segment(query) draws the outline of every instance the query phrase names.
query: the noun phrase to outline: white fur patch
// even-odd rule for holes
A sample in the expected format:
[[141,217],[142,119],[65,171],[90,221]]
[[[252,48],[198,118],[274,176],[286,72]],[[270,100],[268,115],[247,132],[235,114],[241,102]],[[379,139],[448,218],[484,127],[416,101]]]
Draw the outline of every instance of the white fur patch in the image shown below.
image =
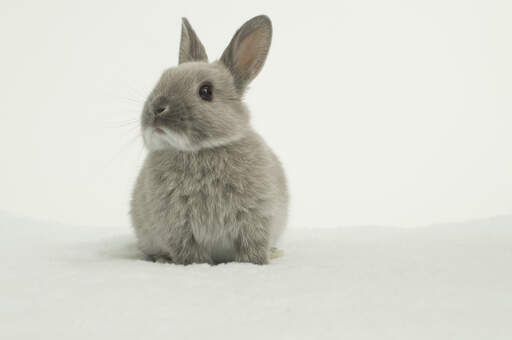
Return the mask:
[[201,142],[201,147],[204,148],[213,148],[219,146],[228,144],[233,142],[241,138],[243,134],[239,133],[241,134],[236,134],[232,136],[224,138],[206,140]]
[[164,134],[157,132],[154,128],[148,127],[143,131],[143,139],[148,149],[152,151],[163,150],[171,148],[183,151],[197,151],[204,148],[212,148],[231,143],[239,139],[243,136],[243,133],[239,133],[229,137],[216,139],[205,140],[196,145],[192,144],[187,136],[170,130],[164,127],[159,127],[166,132]]
[[162,150],[173,148],[180,150],[187,151],[193,151],[197,149],[191,143],[188,137],[163,127],[159,127],[166,133],[161,133],[157,132],[154,128],[149,127],[144,130],[143,134],[143,138],[145,143],[149,150],[153,151]]

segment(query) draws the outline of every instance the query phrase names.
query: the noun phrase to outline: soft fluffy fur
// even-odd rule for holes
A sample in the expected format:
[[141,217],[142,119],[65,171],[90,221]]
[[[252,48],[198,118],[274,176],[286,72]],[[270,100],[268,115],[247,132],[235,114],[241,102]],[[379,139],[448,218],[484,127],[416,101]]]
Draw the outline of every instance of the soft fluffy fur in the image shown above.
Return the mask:
[[[187,20],[183,19],[179,61],[180,66],[166,70],[145,103],[141,120],[142,135],[149,152],[136,183],[131,203],[131,216],[140,249],[150,258],[182,264],[199,263],[214,263],[234,261],[262,264],[268,263],[270,248],[274,246],[286,225],[288,198],[285,175],[278,159],[258,134],[249,125],[249,112],[241,100],[247,85],[259,72],[265,61],[271,41],[271,23],[267,16],[259,16],[250,20],[238,30],[219,61],[209,63],[203,46]],[[213,99],[207,102],[199,97],[198,88],[209,83],[213,88]]]

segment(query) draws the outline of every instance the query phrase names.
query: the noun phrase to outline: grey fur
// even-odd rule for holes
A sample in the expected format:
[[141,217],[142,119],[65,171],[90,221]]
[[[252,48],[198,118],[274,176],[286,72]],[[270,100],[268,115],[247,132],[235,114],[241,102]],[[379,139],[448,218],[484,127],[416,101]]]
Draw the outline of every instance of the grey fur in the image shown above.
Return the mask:
[[197,36],[195,32],[186,18],[182,18],[182,28],[180,45],[179,56],[179,64],[186,62],[195,61],[209,61],[204,47]]
[[[177,67],[166,70],[145,103],[141,119],[141,126],[145,144],[149,151],[136,183],[131,202],[131,218],[141,251],[152,259],[172,261],[179,264],[202,263],[216,263],[234,261],[262,264],[268,263],[270,248],[274,246],[285,228],[287,218],[288,196],[285,176],[280,161],[250,125],[248,111],[242,100],[243,90],[247,84],[261,69],[270,44],[270,34],[256,34],[251,41],[256,47],[244,47],[254,53],[255,62],[243,63],[256,69],[242,70],[246,75],[238,79],[244,83],[237,83],[237,73],[223,61],[208,63],[188,60]],[[250,31],[270,28],[270,19],[261,16],[250,20],[235,35],[227,50],[233,50],[234,41]],[[197,90],[204,84],[211,84],[213,88],[213,101],[201,100]],[[193,36],[195,46],[202,46],[188,22],[184,19],[185,40]],[[231,59],[232,65],[236,65],[237,59]],[[194,51],[186,56],[198,55]],[[180,47],[180,62],[183,51]],[[236,58],[237,53],[228,53]]]

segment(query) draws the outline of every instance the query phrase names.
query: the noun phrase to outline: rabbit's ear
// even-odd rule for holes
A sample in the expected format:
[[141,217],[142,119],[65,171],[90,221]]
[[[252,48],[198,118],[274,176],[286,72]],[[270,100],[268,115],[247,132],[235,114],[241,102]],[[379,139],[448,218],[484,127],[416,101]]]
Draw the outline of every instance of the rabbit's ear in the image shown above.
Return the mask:
[[235,81],[235,85],[238,89],[243,91],[249,82],[256,77],[262,68],[266,59],[271,44],[272,30],[272,25],[270,19],[264,15],[260,15],[248,21],[237,31],[220,59],[231,72]]
[[186,18],[182,18],[182,29],[180,45],[179,56],[179,64],[186,62],[197,61],[203,61],[207,62],[208,58],[206,53],[204,47],[197,36],[195,32]]

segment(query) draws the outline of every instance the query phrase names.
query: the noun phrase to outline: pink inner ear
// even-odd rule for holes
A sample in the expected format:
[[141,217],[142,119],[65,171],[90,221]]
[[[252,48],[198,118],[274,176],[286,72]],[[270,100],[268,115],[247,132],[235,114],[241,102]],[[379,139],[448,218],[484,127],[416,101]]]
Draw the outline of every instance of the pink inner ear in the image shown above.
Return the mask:
[[258,29],[243,39],[238,46],[236,55],[235,60],[235,67],[241,71],[245,73],[253,73],[254,64],[258,61],[258,56],[264,47],[265,35],[266,33],[264,29]]

